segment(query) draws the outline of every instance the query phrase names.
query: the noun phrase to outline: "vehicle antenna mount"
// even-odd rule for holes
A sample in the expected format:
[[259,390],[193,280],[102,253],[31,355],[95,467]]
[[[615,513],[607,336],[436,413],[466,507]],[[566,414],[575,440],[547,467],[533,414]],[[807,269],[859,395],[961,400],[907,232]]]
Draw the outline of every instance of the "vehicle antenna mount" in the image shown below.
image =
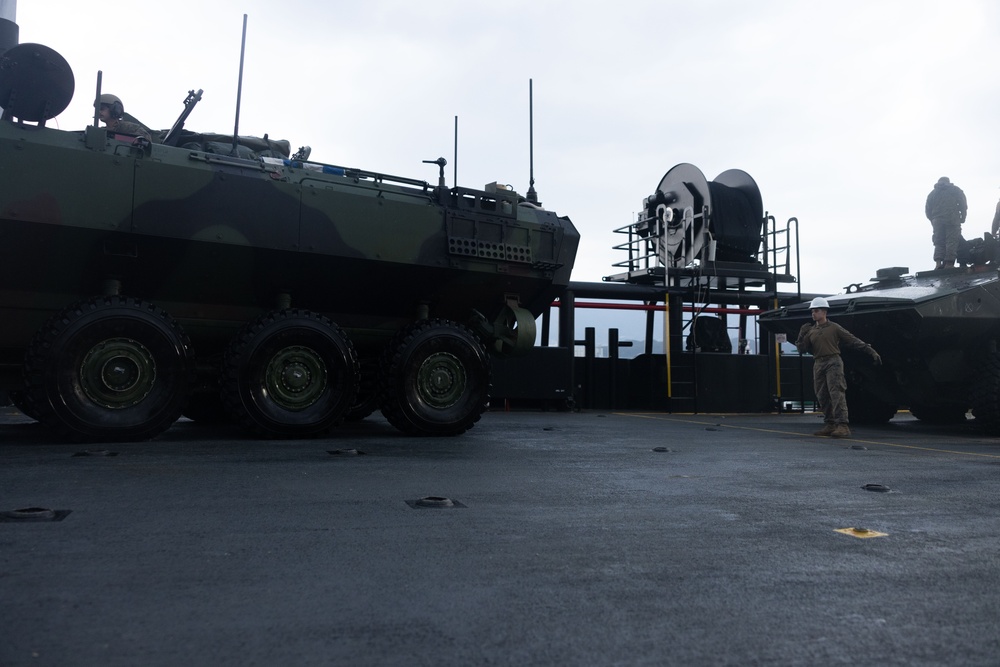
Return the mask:
[[439,167],[439,180],[438,187],[446,189],[446,183],[444,173],[444,168],[447,164],[447,160],[443,157],[440,157],[435,160],[424,160],[423,163],[432,164],[437,164]]

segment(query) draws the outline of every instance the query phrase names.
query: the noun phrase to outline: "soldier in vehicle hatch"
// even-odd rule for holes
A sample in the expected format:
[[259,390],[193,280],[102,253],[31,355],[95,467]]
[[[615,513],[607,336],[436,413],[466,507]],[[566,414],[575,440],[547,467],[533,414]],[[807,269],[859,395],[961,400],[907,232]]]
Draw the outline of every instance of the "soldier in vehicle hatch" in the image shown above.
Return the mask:
[[143,139],[147,142],[151,142],[151,134],[139,123],[124,119],[125,114],[123,104],[117,96],[110,94],[101,94],[100,99],[99,117],[101,121],[105,123],[107,130],[112,133],[127,135]]
[[963,191],[949,181],[949,177],[941,177],[927,198],[925,206],[926,217],[932,222],[933,234],[935,269],[950,268],[954,266],[961,237],[961,224],[965,222],[967,211],[967,200]]
[[881,364],[880,355],[870,346],[839,325],[827,319],[829,304],[824,297],[816,297],[810,304],[813,322],[802,325],[795,344],[799,351],[812,353],[814,357],[814,386],[816,397],[824,413],[824,427],[813,435],[836,437],[850,437],[849,420],[846,398],[846,381],[840,352],[842,344],[849,349],[858,349],[870,355],[877,366]]

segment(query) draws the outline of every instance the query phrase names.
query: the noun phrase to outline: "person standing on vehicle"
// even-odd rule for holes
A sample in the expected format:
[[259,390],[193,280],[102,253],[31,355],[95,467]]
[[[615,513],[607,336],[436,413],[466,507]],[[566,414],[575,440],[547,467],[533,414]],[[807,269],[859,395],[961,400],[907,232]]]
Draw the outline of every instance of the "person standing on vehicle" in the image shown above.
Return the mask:
[[817,297],[810,304],[813,322],[802,325],[795,344],[800,352],[814,355],[814,388],[817,399],[824,413],[824,427],[813,435],[836,437],[851,437],[846,399],[846,382],[843,363],[840,354],[842,344],[849,349],[862,350],[869,354],[876,365],[881,365],[881,358],[872,347],[839,325],[827,319],[829,304],[825,298]]
[[998,231],[1000,231],[1000,202],[998,202],[996,208],[994,218],[993,218],[991,231],[993,236],[997,238]]
[[927,198],[925,206],[925,215],[931,221],[933,228],[932,240],[934,248],[935,269],[950,268],[954,266],[961,237],[961,224],[965,222],[967,211],[967,201],[964,192],[950,181],[948,177],[941,177]]

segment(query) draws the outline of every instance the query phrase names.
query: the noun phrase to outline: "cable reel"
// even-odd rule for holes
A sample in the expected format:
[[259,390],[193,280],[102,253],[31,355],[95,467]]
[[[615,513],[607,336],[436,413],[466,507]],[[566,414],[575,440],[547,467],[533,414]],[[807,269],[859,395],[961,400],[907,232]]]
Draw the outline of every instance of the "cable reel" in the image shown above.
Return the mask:
[[754,262],[760,246],[763,220],[763,206],[759,189],[754,181],[746,172],[736,169],[725,170],[711,183],[698,168],[688,163],[681,163],[670,169],[661,180],[655,193],[643,201],[646,220],[640,223],[639,235],[652,236],[660,264],[670,268],[681,268],[691,265],[695,260],[711,261]]

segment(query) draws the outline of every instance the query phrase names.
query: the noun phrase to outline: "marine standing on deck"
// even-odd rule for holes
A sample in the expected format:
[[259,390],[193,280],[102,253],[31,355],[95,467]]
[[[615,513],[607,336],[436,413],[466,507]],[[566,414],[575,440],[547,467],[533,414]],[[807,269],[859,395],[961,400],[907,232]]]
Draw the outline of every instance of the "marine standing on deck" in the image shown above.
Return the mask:
[[961,237],[961,224],[965,222],[967,211],[967,201],[964,192],[950,181],[948,177],[941,177],[927,198],[925,206],[926,217],[931,221],[933,228],[932,240],[934,248],[935,269],[950,268],[954,266]]
[[799,351],[812,353],[814,357],[814,388],[817,399],[824,413],[824,427],[813,435],[837,437],[851,437],[846,399],[846,383],[840,351],[842,344],[849,349],[862,350],[869,354],[876,365],[881,365],[881,358],[874,349],[839,325],[827,319],[829,304],[825,298],[817,297],[810,304],[813,322],[802,325],[795,344]]
[[993,218],[991,231],[993,236],[996,237],[1000,228],[1000,202],[998,202],[996,208],[994,218]]
[[110,94],[101,94],[99,105],[99,116],[101,121],[105,123],[107,131],[141,138],[148,142],[151,142],[151,135],[141,124],[122,119],[124,115],[124,105],[117,96]]

